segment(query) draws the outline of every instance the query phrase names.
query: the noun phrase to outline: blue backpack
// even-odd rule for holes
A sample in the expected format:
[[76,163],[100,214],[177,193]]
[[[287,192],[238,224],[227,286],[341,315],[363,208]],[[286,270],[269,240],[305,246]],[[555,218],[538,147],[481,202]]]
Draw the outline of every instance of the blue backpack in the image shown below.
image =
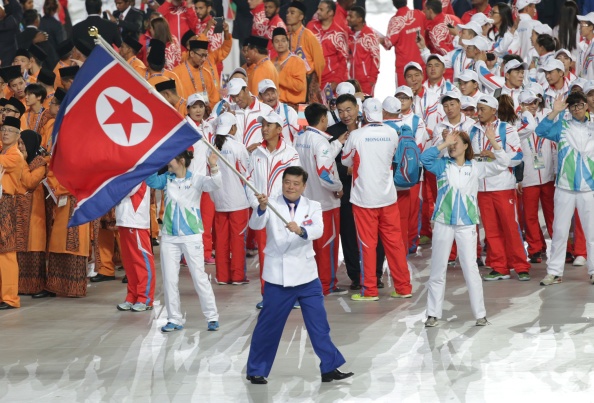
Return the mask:
[[414,134],[416,131],[418,117],[414,116],[413,121],[414,131],[407,124],[400,127],[399,143],[393,160],[394,176],[394,182],[397,187],[402,188],[411,188],[419,182],[420,178],[420,151],[416,143]]

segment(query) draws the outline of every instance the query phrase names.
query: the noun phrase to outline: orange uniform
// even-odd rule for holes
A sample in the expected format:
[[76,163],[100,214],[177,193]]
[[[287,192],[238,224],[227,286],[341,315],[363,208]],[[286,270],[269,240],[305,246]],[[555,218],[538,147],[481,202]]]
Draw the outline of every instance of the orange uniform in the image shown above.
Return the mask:
[[66,62],[60,60],[57,64],[53,71],[56,76],[56,78],[54,86],[56,89],[61,86],[61,77],[59,71],[59,69],[67,67],[71,66],[70,65],[70,64]]
[[291,104],[298,104],[306,102],[307,89],[306,76],[306,69],[305,62],[295,54],[289,53],[284,57],[277,57],[275,61],[275,65],[279,72],[279,98],[281,102]]
[[267,56],[259,61],[260,62],[255,63],[253,68],[248,74],[248,87],[251,93],[254,95],[258,94],[258,85],[262,80],[267,79],[272,80],[277,88],[279,87],[279,75],[277,69]]
[[179,112],[182,117],[186,117],[187,113],[187,103],[185,99],[180,97],[180,98],[176,105],[174,105],[174,108]]
[[190,95],[196,93],[202,93],[206,92],[208,96],[208,101],[212,109],[220,99],[218,91],[215,87],[214,80],[210,72],[206,69],[204,63],[201,68],[194,67],[187,61],[177,66],[174,71],[178,76],[180,78],[184,93]]
[[55,91],[51,91],[53,92],[48,92],[48,93],[42,105],[45,110],[49,109],[50,103],[55,94]]
[[214,80],[215,87],[220,98],[220,77],[219,66],[222,66],[222,62],[226,59],[230,52],[232,48],[232,38],[231,34],[227,34],[225,37],[221,47],[213,51],[209,51],[208,57],[205,63],[204,67],[209,70]]
[[306,67],[308,75],[315,71],[320,79],[321,79],[325,64],[324,54],[321,45],[313,33],[302,25],[296,32],[289,34],[290,51],[302,58],[306,63]]
[[21,183],[17,192],[19,194],[24,194],[31,191],[33,195],[32,207],[29,225],[29,232],[27,252],[46,252],[46,224],[45,201],[43,186],[40,182],[46,177],[47,165],[41,166],[31,171],[28,164],[24,162],[21,179]]
[[[20,186],[23,167],[25,161],[16,144],[0,153],[0,163],[5,169],[5,173],[2,179],[2,196],[5,200],[0,203],[12,202],[13,209],[12,214],[17,214],[14,210],[14,196]],[[15,250],[0,253],[0,297],[1,301],[14,307],[20,307],[20,298],[18,295],[18,285],[19,269],[17,260],[16,247]],[[13,231],[10,236],[15,236],[15,232],[16,228],[10,228],[0,228],[3,231],[9,230]],[[3,234],[3,238],[7,238],[7,234]]]
[[145,77],[147,70],[147,68],[143,62],[135,56],[134,56],[127,60],[127,61],[129,65],[133,67],[134,70],[138,72],[141,76]]
[[153,87],[157,84],[167,79],[174,79],[176,83],[176,88],[177,94],[181,97],[185,97],[184,88],[180,79],[176,73],[170,70],[163,69],[160,73],[152,73],[147,70],[145,74],[145,78]]
[[39,113],[33,112],[30,107],[21,117],[21,130],[31,130],[35,131],[39,133],[51,117],[48,110],[42,108]]
[[41,136],[41,146],[45,148],[46,150],[51,151],[52,142],[51,139],[52,133],[54,128],[55,118],[50,118],[42,128],[40,132],[39,133]]

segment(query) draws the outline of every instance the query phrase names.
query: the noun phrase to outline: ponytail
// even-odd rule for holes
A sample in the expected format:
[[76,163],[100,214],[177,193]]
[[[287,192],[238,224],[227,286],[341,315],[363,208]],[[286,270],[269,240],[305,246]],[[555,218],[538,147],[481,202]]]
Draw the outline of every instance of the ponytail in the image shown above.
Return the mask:
[[227,136],[225,135],[216,134],[214,141],[216,148],[220,151],[222,151],[223,146],[225,143],[227,139]]

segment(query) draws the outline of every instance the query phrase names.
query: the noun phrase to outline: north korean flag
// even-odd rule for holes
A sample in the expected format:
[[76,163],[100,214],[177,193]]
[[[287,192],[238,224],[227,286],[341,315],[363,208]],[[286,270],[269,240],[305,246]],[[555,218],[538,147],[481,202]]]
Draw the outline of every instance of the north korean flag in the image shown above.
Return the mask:
[[109,51],[98,44],[77,74],[73,83],[61,105],[54,127],[51,168],[59,182],[79,201],[68,226],[77,226],[101,217],[130,193],[133,188],[201,138],[200,134],[170,105],[153,88],[148,88],[143,79],[125,66]]

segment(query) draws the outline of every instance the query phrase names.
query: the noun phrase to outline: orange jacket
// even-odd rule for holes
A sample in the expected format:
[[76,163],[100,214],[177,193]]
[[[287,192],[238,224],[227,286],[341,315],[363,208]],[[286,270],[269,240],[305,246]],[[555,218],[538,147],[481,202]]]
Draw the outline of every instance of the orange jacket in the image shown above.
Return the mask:
[[307,91],[306,72],[305,62],[295,54],[289,53],[285,58],[276,57],[275,64],[279,72],[279,98],[282,103],[296,104],[305,103]]
[[316,72],[319,79],[321,80],[325,65],[325,61],[322,47],[313,33],[308,29],[303,26],[293,33],[289,33],[290,51],[298,55],[306,62],[307,74],[311,74],[314,70]]
[[248,72],[248,87],[250,91],[253,95],[258,95],[258,85],[262,80],[267,79],[272,80],[277,88],[279,87],[279,75],[277,69],[267,56],[254,65],[253,69]]

